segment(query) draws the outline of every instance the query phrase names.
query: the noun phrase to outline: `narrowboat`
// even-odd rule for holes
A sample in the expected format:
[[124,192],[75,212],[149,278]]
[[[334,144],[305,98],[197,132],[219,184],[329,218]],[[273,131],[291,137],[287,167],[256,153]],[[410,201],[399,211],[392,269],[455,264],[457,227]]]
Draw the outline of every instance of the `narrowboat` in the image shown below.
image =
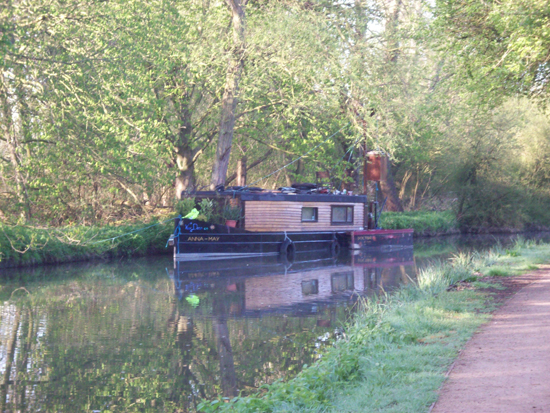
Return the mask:
[[283,260],[293,260],[296,253],[329,251],[336,256],[342,247],[361,249],[393,250],[412,247],[413,230],[385,230],[377,228],[377,209],[375,203],[368,203],[366,195],[355,195],[347,193],[326,193],[314,184],[303,185],[297,184],[290,188],[282,188],[276,191],[266,191],[259,188],[221,187],[214,191],[200,191],[193,194],[197,202],[203,199],[212,200],[219,210],[230,205],[241,212],[236,226],[207,222],[202,216],[177,218],[174,232],[167,243],[174,247],[174,259],[190,261],[210,259],[241,258],[263,256],[278,256]]

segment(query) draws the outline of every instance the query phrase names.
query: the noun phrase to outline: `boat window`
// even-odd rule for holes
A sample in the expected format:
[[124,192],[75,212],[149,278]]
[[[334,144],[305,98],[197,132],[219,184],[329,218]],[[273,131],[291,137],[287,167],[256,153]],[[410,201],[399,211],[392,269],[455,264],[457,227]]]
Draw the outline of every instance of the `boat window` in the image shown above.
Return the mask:
[[301,217],[302,222],[317,222],[318,220],[318,208],[312,207],[303,207],[302,210],[302,219]]
[[315,280],[302,281],[302,293],[303,295],[307,295],[318,294],[319,292],[318,283],[318,279],[313,279]]
[[332,224],[344,224],[353,223],[353,206],[332,206],[331,221]]

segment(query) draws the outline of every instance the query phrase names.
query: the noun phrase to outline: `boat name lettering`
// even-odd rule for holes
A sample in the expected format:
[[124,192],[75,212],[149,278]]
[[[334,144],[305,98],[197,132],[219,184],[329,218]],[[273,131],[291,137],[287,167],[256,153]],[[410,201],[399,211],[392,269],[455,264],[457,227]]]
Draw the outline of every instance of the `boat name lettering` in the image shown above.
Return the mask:
[[191,237],[192,236],[188,237],[187,241],[197,242],[206,241],[211,241],[216,242],[214,241],[219,241],[220,237],[212,237],[214,236],[205,237],[199,236]]
[[192,232],[198,230],[209,230],[209,228],[200,226],[196,223],[189,223],[185,225],[185,230],[187,230],[190,232]]
[[356,236],[356,240],[359,241],[369,241],[373,240],[373,237],[371,236]]

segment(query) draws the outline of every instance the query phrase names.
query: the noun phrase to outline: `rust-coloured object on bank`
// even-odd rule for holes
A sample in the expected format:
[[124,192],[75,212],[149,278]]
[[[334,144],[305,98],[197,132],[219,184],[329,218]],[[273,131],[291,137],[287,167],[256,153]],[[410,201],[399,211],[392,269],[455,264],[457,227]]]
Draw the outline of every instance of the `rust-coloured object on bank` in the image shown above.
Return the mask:
[[380,152],[372,151],[367,153],[366,173],[365,175],[367,181],[385,181],[387,177],[387,165],[388,159],[386,155]]

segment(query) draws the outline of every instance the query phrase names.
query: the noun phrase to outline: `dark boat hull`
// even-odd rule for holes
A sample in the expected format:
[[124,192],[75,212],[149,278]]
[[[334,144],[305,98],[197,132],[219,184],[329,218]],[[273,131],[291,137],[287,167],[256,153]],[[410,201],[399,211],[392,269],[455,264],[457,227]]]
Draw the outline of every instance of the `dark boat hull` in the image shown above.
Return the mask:
[[228,233],[197,234],[183,233],[179,234],[175,241],[175,258],[191,260],[232,258],[262,256],[270,256],[285,255],[284,246],[290,244],[293,249],[292,253],[319,252],[331,251],[332,247],[337,240],[339,235],[344,238],[345,233],[325,232],[288,232],[284,233],[274,232],[258,233],[252,232],[244,233]]

